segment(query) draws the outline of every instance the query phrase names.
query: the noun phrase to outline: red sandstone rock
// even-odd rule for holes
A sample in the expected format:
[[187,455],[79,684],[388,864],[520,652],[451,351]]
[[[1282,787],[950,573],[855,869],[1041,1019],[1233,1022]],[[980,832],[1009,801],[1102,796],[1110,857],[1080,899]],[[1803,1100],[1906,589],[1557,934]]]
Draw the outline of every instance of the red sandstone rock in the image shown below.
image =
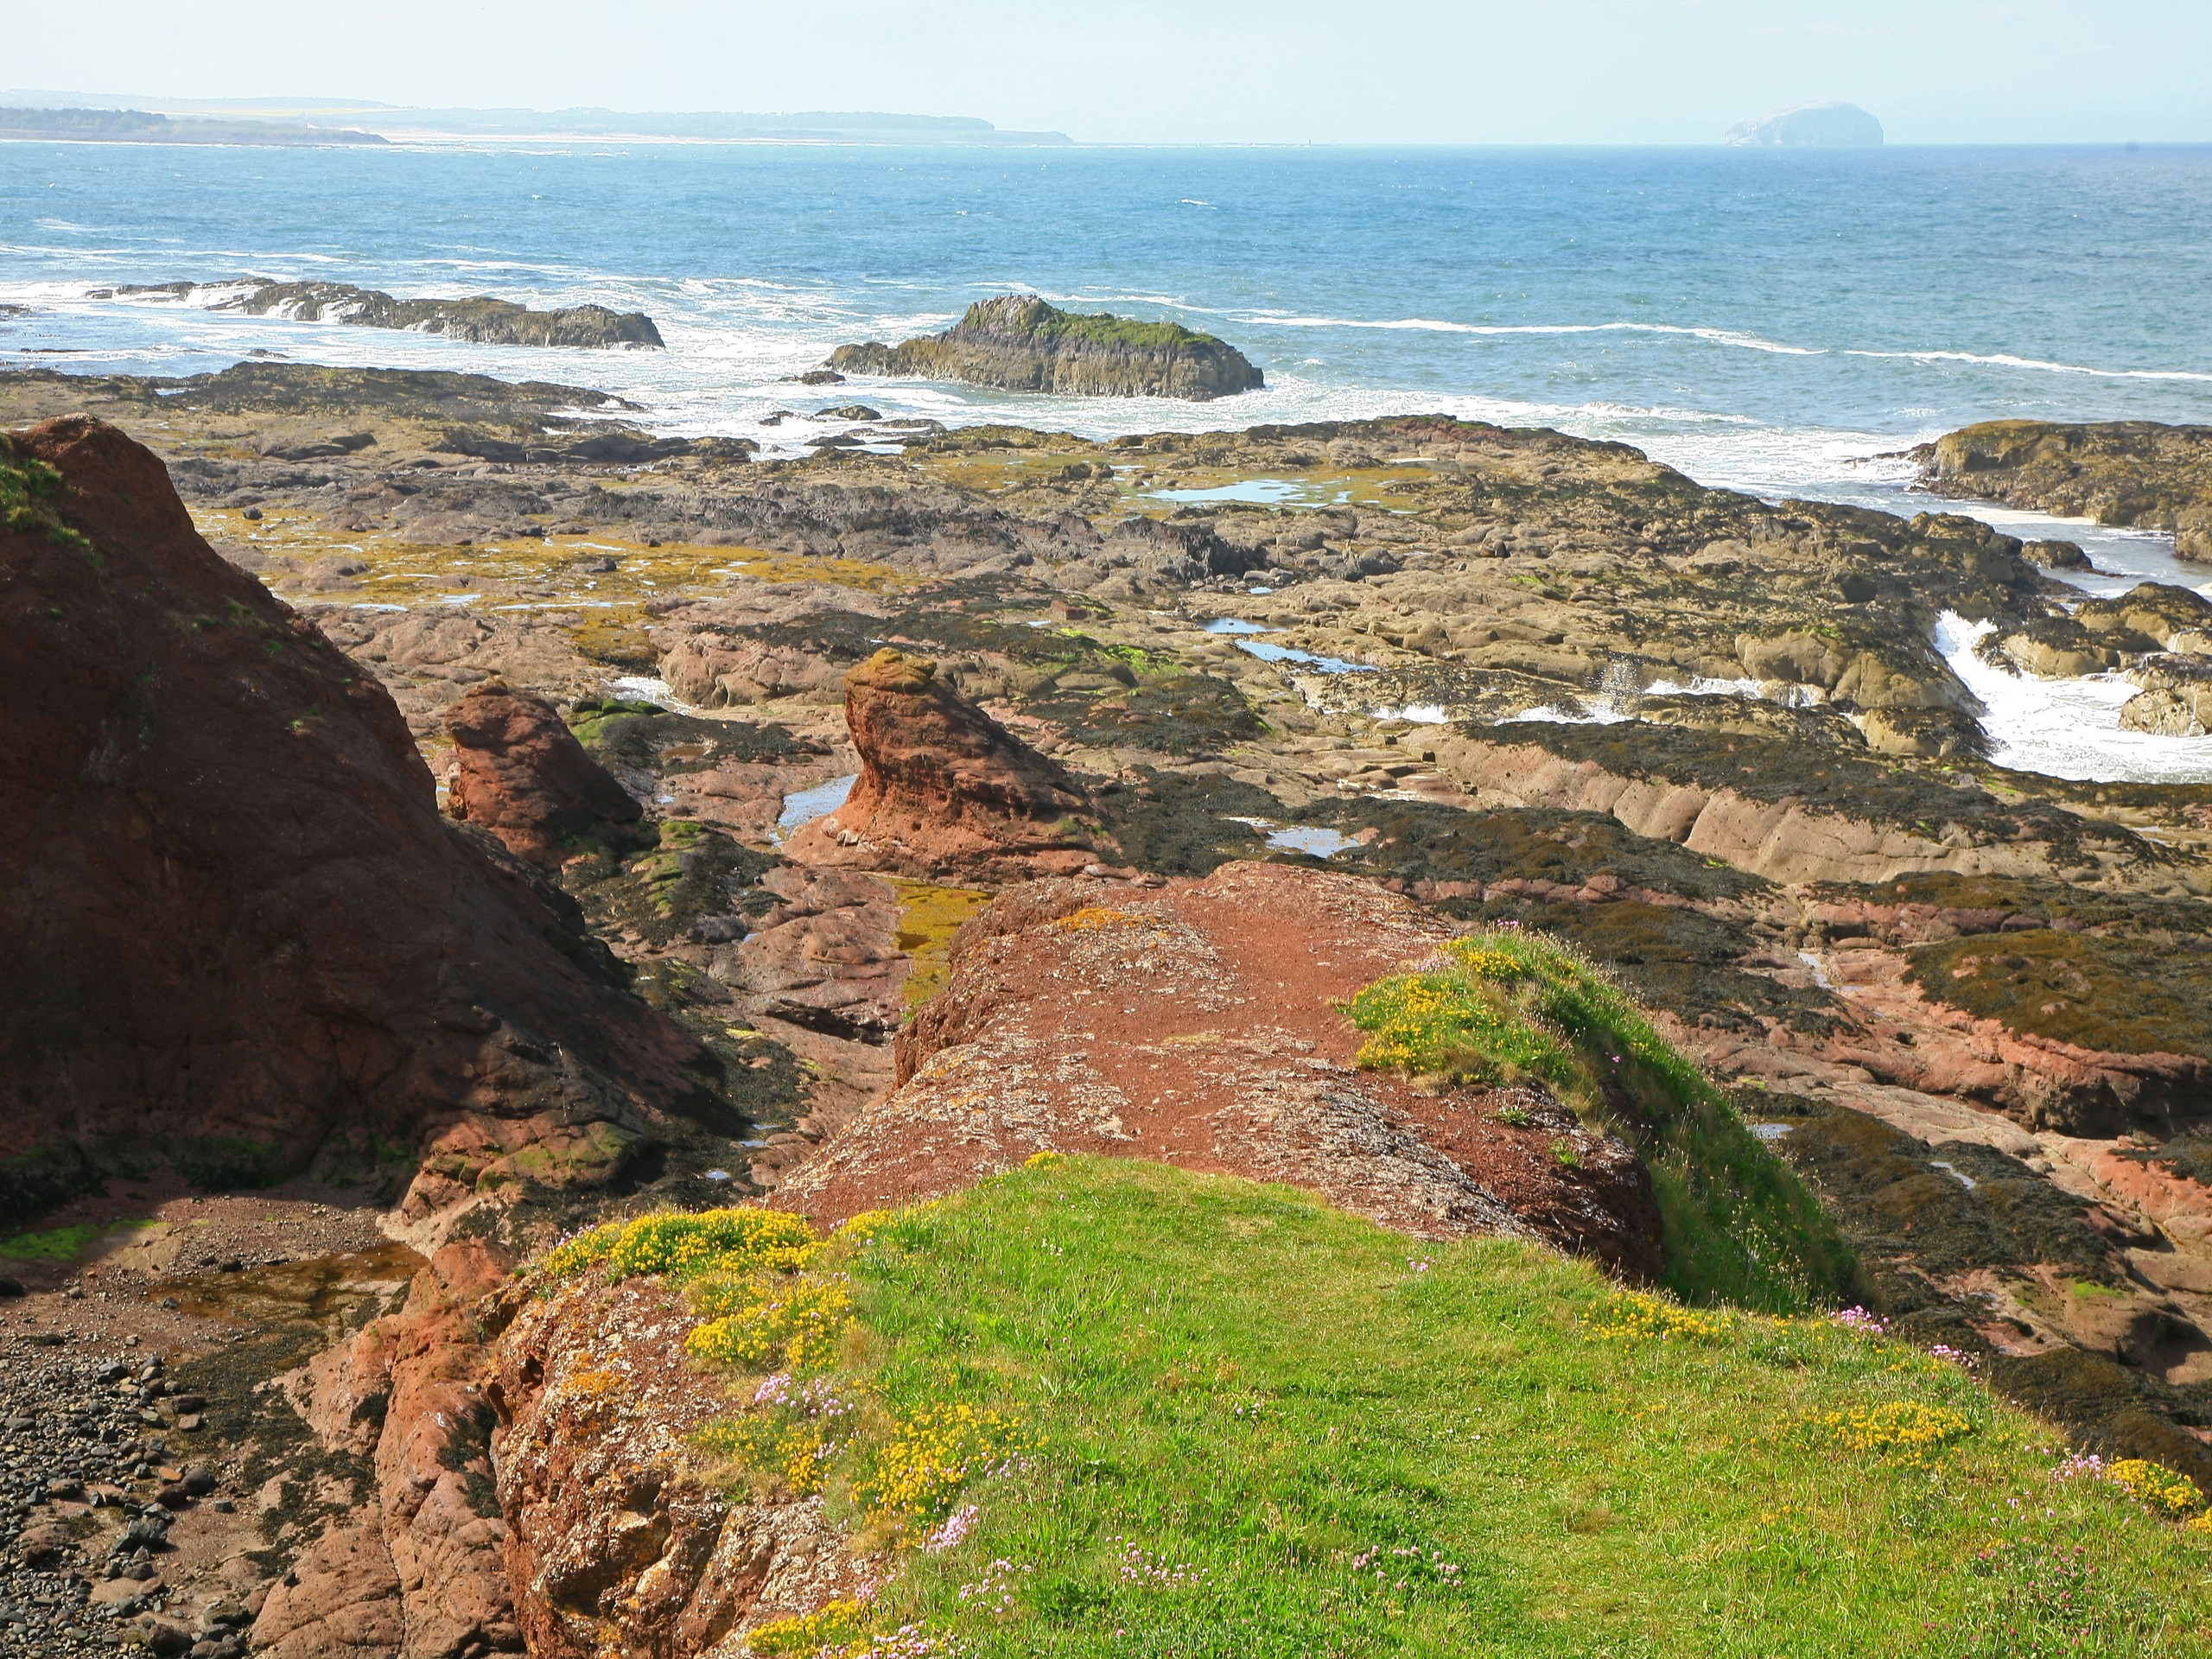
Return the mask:
[[[452,1655],[518,1650],[523,1642],[503,1558],[509,1529],[495,1499],[490,1451],[494,1414],[486,1392],[492,1362],[479,1334],[477,1305],[502,1281],[511,1262],[480,1241],[446,1245],[416,1277],[404,1309],[375,1321],[309,1363],[302,1413],[327,1448],[373,1456],[378,1496],[366,1512],[322,1535],[294,1565],[285,1585],[264,1604],[253,1631],[254,1645],[293,1659],[351,1651],[359,1659],[452,1659]],[[379,1396],[385,1403],[379,1420],[362,1409]]]
[[448,809],[454,818],[477,823],[496,836],[512,852],[541,867],[557,868],[566,855],[565,843],[621,830],[643,817],[642,807],[582,747],[549,702],[494,681],[474,689],[450,710],[447,728],[455,745],[455,767],[448,786]]
[[63,481],[50,504],[89,547],[38,525],[0,532],[0,676],[10,709],[0,735],[0,1207],[49,1198],[108,1156],[166,1157],[206,1177],[283,1172],[376,1138],[411,1146],[461,1117],[610,1123],[650,1136],[669,1110],[700,1100],[697,1046],[670,1021],[620,988],[570,901],[484,838],[440,819],[429,776],[388,693],[289,608],[217,556],[195,532],[159,461],[111,427],[73,416],[6,439],[3,463],[50,462]]
[[882,1563],[853,1555],[845,1535],[825,1518],[822,1499],[732,1497],[725,1474],[690,1444],[694,1431],[731,1410],[722,1382],[690,1363],[682,1344],[693,1322],[679,1294],[657,1282],[633,1279],[609,1287],[594,1275],[524,1306],[499,1344],[499,1376],[487,1391],[502,1420],[497,1436],[499,1500],[512,1525],[504,1548],[520,1625],[536,1659],[595,1659],[610,1653],[670,1658],[745,1651],[730,1635],[766,1620],[810,1611],[880,1576]]
[[1081,820],[1092,810],[1080,787],[1059,766],[1036,753],[935,675],[936,664],[887,647],[845,675],[847,721],[860,757],[860,776],[845,805],[798,830],[786,851],[800,862],[840,864],[918,874],[959,874],[980,880],[1073,873],[1096,858]]
[[[1430,957],[1456,930],[1371,880],[1284,866],[1243,861],[1159,892],[1100,880],[1052,880],[1013,889],[964,928],[954,944],[951,982],[899,1038],[901,1085],[788,1176],[772,1201],[827,1222],[959,1189],[1041,1148],[1131,1157],[1303,1185],[1370,1219],[1426,1236],[1494,1232],[1541,1237],[1647,1279],[1660,1270],[1660,1222],[1647,1171],[1630,1147],[1584,1128],[1567,1110],[1535,1089],[1423,1093],[1404,1079],[1355,1068],[1361,1037],[1337,1005],[1379,976]],[[1508,1103],[1528,1117],[1517,1126],[1496,1116]],[[1572,1167],[1554,1149],[1562,1138],[1574,1143]]]

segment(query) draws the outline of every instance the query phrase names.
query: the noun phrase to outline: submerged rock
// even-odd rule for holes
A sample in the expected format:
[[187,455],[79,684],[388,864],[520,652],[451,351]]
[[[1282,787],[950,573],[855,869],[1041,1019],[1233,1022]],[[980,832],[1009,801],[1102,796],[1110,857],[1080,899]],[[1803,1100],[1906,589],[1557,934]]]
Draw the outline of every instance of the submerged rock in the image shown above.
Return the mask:
[[1263,374],[1239,352],[1217,338],[1166,322],[1146,322],[1104,314],[1065,313],[1033,296],[1016,295],[976,302],[950,330],[889,346],[875,342],[839,347],[830,359],[830,368],[844,373],[943,378],[1013,390],[1077,395],[1156,396],[1204,401],[1264,386]]
[[843,806],[798,830],[787,850],[796,861],[931,874],[958,873],[976,876],[1070,873],[1096,856],[1082,820],[1093,810],[1081,787],[1057,764],[1030,749],[938,676],[936,663],[886,647],[845,675],[847,721],[860,757],[860,777]]

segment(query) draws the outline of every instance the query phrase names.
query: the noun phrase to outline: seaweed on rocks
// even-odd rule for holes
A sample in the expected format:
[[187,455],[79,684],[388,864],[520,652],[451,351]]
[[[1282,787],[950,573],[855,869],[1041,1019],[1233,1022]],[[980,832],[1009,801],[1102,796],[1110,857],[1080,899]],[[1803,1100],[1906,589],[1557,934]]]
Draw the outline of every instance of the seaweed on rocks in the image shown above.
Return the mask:
[[2010,1030],[2107,1052],[2180,1054],[2212,1059],[2212,1013],[2203,992],[2212,977],[2212,938],[2203,935],[2109,938],[2082,931],[2035,929],[2005,931],[1994,938],[1973,934],[1913,950],[1910,978],[1931,999],[2002,1023]]
[[1336,822],[1376,830],[1376,836],[1343,855],[1347,868],[1399,882],[1534,880],[1580,888],[1593,875],[1607,875],[1624,884],[1697,899],[1737,899],[1769,889],[1764,879],[1713,862],[1665,839],[1637,835],[1606,814],[1543,809],[1497,808],[1470,812],[1442,804],[1359,798],[1337,809]]
[[1205,876],[1231,860],[1264,856],[1268,849],[1258,832],[1238,818],[1281,818],[1288,816],[1281,802],[1263,788],[1215,771],[1185,772],[1138,766],[1122,778],[1095,785],[1091,792],[1113,833],[1126,861],[1145,870],[1168,876]]

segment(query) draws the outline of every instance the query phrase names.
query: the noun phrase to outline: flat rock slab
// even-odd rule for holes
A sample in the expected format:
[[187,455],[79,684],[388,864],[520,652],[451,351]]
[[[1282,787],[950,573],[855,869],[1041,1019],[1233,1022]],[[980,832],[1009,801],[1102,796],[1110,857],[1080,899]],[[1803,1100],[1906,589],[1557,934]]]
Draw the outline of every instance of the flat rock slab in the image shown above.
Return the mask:
[[[1430,959],[1457,929],[1371,881],[1288,867],[1238,861],[1201,880],[1155,890],[1082,877],[1033,883],[1005,894],[955,943],[951,985],[899,1039],[903,1084],[783,1183],[776,1202],[825,1220],[945,1193],[1046,1149],[1147,1158],[1199,1170],[1299,1184],[1376,1221],[1426,1237],[1497,1233],[1541,1237],[1643,1274],[1656,1270],[1659,1227],[1646,1171],[1626,1145],[1588,1130],[1538,1090],[1457,1089],[1436,1096],[1354,1065],[1362,1039],[1339,1005],[1376,978]],[[1510,1104],[1524,1124],[1499,1120]],[[1574,1166],[1556,1149],[1573,1142]]]

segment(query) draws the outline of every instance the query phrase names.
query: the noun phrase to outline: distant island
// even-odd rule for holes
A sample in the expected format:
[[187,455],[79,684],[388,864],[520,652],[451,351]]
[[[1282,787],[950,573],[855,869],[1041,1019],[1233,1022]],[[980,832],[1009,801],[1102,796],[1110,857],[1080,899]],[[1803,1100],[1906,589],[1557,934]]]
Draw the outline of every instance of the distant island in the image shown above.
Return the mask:
[[[650,112],[578,107],[548,111],[520,108],[423,107],[337,99],[188,100],[77,93],[0,92],[7,102],[72,106],[0,110],[0,126],[13,125],[4,117],[25,118],[22,130],[0,131],[0,137],[113,137],[154,143],[375,143],[447,139],[548,138],[643,139],[702,143],[799,143],[983,147],[1064,147],[1072,142],[1065,132],[1003,130],[980,118],[870,111],[734,112],[726,111]],[[128,103],[130,109],[79,107]]]
[[1010,390],[1096,396],[1156,396],[1203,401],[1263,386],[1262,372],[1234,347],[1217,338],[1169,322],[1147,322],[1103,314],[1065,313],[1033,296],[1009,295],[975,303],[952,329],[910,340],[893,348],[877,341],[840,346],[829,359],[828,369],[840,373],[947,379]]
[[1847,147],[1879,147],[1885,141],[1880,122],[1867,111],[1848,102],[1825,100],[1802,104],[1775,111],[1755,121],[1740,123],[1728,129],[1725,142],[1736,146]]
[[283,146],[382,145],[389,141],[377,133],[347,128],[331,128],[241,119],[175,119],[161,113],[136,109],[0,107],[0,139],[192,144],[241,144]]

